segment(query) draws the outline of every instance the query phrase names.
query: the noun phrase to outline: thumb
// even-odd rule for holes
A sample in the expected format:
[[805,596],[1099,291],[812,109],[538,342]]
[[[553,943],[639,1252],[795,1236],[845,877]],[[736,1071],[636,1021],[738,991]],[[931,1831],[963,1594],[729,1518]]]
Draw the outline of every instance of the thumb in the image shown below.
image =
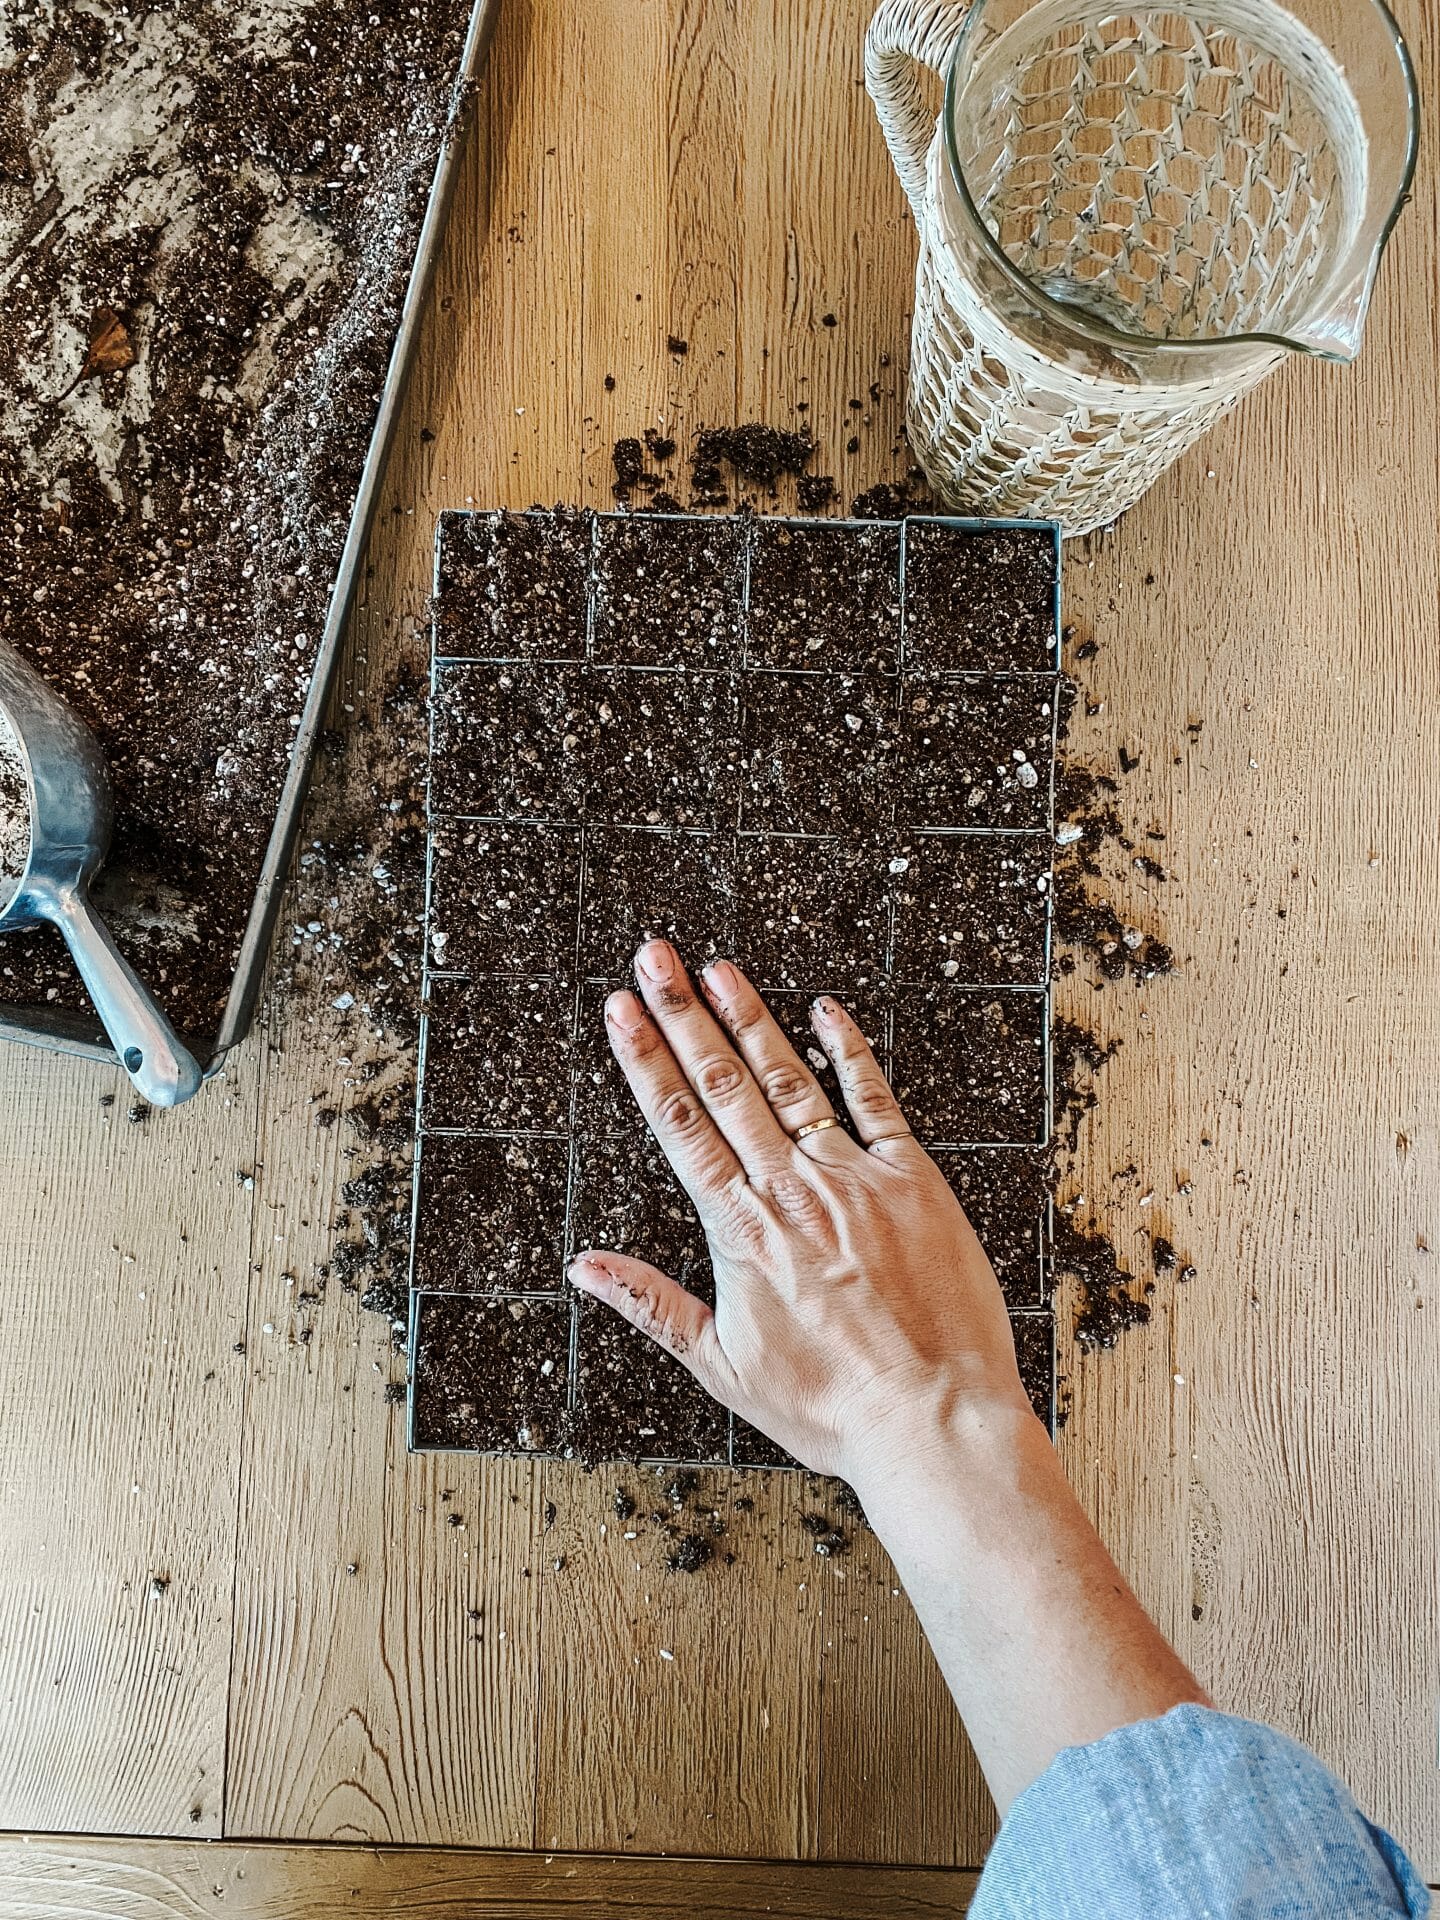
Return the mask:
[[719,1344],[713,1309],[655,1266],[629,1256],[607,1251],[585,1250],[575,1256],[568,1269],[570,1281],[581,1291],[605,1303],[672,1356],[681,1362],[714,1397],[730,1404],[727,1383],[733,1382],[733,1373]]

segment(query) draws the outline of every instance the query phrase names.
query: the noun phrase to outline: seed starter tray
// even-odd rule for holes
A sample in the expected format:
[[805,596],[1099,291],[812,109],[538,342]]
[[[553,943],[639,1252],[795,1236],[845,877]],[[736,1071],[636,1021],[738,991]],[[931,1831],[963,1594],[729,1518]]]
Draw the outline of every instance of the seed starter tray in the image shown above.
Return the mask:
[[1050,893],[1059,618],[1059,531],[1045,523],[919,517],[892,523],[539,511],[442,514],[437,533],[432,675],[425,1009],[421,1033],[411,1273],[410,1447],[693,1465],[794,1466],[786,1454],[707,1397],[681,1365],[565,1280],[566,1260],[587,1244],[641,1254],[711,1300],[714,1286],[700,1223],[641,1119],[607,1046],[602,1009],[644,936],[672,937],[693,966],[720,954],[738,959],[845,1113],[807,1018],[815,994],[832,991],[865,1026],[914,1126],[963,1201],[1005,1289],[1025,1381],[1041,1417],[1053,1420],[1054,1326],[1047,1304]]

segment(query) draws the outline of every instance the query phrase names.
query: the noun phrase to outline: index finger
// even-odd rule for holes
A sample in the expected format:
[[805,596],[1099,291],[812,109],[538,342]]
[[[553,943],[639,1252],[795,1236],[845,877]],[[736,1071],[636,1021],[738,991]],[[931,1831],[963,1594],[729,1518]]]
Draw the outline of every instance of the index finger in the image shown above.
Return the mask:
[[636,976],[644,999],[688,1081],[747,1172],[760,1173],[793,1160],[793,1145],[749,1068],[715,1018],[694,991],[677,950],[666,940],[652,940],[641,946],[636,957]]
[[605,1005],[606,1030],[613,1051],[646,1122],[702,1217],[728,1192],[747,1184],[743,1167],[686,1078],[659,1028],[634,993],[624,991],[611,994]]

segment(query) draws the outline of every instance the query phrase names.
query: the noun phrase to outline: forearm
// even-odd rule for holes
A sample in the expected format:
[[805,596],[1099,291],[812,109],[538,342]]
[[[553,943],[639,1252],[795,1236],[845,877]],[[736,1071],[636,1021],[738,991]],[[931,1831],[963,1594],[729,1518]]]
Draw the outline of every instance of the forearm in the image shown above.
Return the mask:
[[1182,1701],[1205,1701],[1205,1695],[1140,1606],[1070,1489],[1047,1435],[1026,1409],[1008,1404],[992,1411],[963,1410],[917,1447],[884,1452],[855,1480],[868,1515],[890,1553],[934,1649],[1001,1813],[1064,1747],[1086,1744],[1123,1725],[1161,1714]]

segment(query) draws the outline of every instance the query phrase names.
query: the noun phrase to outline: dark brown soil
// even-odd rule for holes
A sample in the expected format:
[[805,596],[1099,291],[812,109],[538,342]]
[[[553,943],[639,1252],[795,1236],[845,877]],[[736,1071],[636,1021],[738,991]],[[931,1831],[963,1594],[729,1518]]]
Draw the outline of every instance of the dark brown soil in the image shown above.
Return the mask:
[[906,666],[913,670],[1050,671],[1056,664],[1056,541],[1048,529],[976,532],[922,519],[906,529]]
[[901,845],[890,861],[895,912],[893,971],[898,980],[922,982],[949,980],[976,985],[1045,985],[1047,974],[1047,930],[1052,848],[1047,835],[918,835]]
[[900,736],[900,825],[907,827],[961,826],[1034,829],[1044,826],[1049,818],[1055,685],[1046,675],[1011,679],[927,678],[916,676],[905,681]]
[[424,1294],[418,1299],[412,1399],[412,1436],[416,1446],[511,1452],[552,1452],[562,1445],[568,1422],[570,1304]]
[[659,1267],[700,1297],[713,1301],[714,1289],[708,1247],[694,1209],[637,1112],[622,1135],[609,1138],[578,1138],[574,1147],[571,1201],[570,1254],[592,1247],[629,1254]]
[[1044,1264],[1046,1218],[1052,1188],[1048,1158],[1042,1150],[1020,1152],[998,1148],[980,1148],[961,1151],[937,1150],[934,1157],[957,1195],[997,1275],[1011,1308],[1040,1308],[1048,1299],[1048,1279]]
[[645,829],[594,827],[587,834],[586,879],[580,950],[586,973],[618,978],[628,973],[638,946],[647,938],[664,937],[675,941],[695,967],[734,950],[736,917],[735,850],[731,835],[695,833],[661,834]]
[[433,837],[429,923],[430,962],[438,972],[550,973],[567,970],[574,965],[579,917],[581,842],[578,830],[540,825],[512,826],[450,818],[440,823]]
[[928,514],[938,511],[937,503],[923,490],[909,484],[879,483],[857,494],[852,501],[850,512],[858,519],[897,520],[913,515]]
[[750,674],[745,679],[742,747],[745,778],[739,818],[744,829],[824,835],[839,826],[860,832],[886,824],[890,816],[897,740],[893,681],[815,674]]
[[583,512],[538,515],[517,513],[470,514],[444,513],[437,551],[435,649],[438,656],[520,659],[580,660],[586,652],[585,590],[590,567],[593,515]]
[[762,988],[827,988],[845,998],[871,985],[887,971],[892,877],[884,851],[869,841],[803,840],[765,835],[745,835],[738,840],[738,938],[729,951],[738,953],[749,976]]
[[901,988],[896,990],[892,1077],[895,1094],[915,1132],[927,1144],[1000,1143],[1043,1144],[1047,1132],[1045,1006],[1043,993],[964,991],[943,986],[936,988]]
[[415,1284],[423,1289],[459,1292],[509,1291],[563,1293],[569,1147],[564,1140],[540,1137],[451,1136],[433,1133],[424,1137],[415,1218]]
[[801,475],[815,452],[815,442],[808,429],[787,430],[750,422],[741,426],[704,429],[698,436],[691,462],[691,486],[701,504],[722,505],[728,500],[726,468],[740,481],[774,494],[782,474]]
[[1019,1370],[1037,1416],[1049,1427],[1053,1419],[1053,1394],[1055,1334],[1054,1316],[1048,1312],[1014,1314],[1010,1316]]
[[1096,1226],[1078,1223],[1070,1209],[1062,1207],[1054,1211],[1054,1266],[1057,1279],[1063,1275],[1079,1282],[1080,1294],[1074,1322],[1075,1339],[1083,1348],[1112,1348],[1127,1329],[1148,1323],[1151,1316],[1150,1296],[1156,1291],[1154,1281],[1140,1282],[1121,1262],[1112,1241]]
[[[0,174],[12,235],[0,332],[8,399],[0,423],[0,624],[98,733],[118,800],[114,848],[101,897],[121,944],[184,1030],[213,1034],[221,1016],[314,663],[455,81],[469,0],[341,0],[305,11],[303,34],[286,25],[286,10],[240,18],[201,0],[138,11],[115,3],[80,11],[15,0],[6,22],[25,76],[0,124]],[[0,989],[6,1002],[85,1010],[86,996],[56,937],[7,935]]]
[[760,523],[751,539],[749,619],[746,664],[750,667],[843,669],[848,672],[893,672],[898,668],[900,643],[899,528],[881,525],[858,533],[851,528]]
[[649,519],[601,519],[595,560],[594,659],[605,665],[732,668],[740,637],[743,582],[743,545],[736,522],[695,520],[676,525]]
[[729,1417],[681,1365],[607,1307],[586,1299],[577,1308],[576,1396],[573,1417],[573,1449],[583,1460],[600,1461],[619,1457],[725,1461],[728,1451]]
[[[724,747],[736,734],[735,697],[728,677],[717,673],[645,672],[585,665],[558,667],[467,665],[442,667],[437,674],[433,720],[435,740],[432,805],[436,812],[477,814],[510,820],[537,819],[714,828],[728,810],[731,764]],[[700,740],[718,750],[697,754]]]
[[430,981],[423,1075],[422,1125],[429,1127],[534,1132],[564,1130],[569,1116],[574,990],[567,980],[484,978],[469,980],[443,977]]

